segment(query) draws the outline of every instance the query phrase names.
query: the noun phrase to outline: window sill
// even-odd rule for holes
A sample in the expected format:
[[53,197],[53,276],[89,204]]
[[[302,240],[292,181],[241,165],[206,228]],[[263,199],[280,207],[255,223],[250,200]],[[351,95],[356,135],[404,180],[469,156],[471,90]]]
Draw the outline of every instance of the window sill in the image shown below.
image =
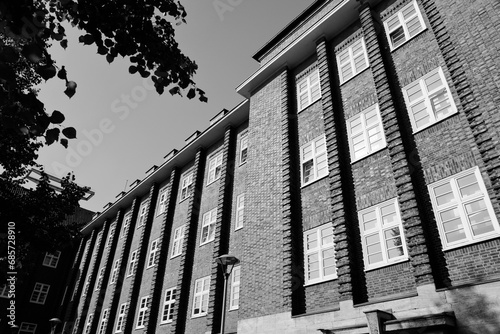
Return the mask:
[[322,100],[322,96],[320,95],[318,99],[303,107],[301,108],[303,109],[298,110],[297,113],[299,113],[303,111],[309,107]]
[[338,276],[336,276],[331,278],[330,278],[319,281],[307,282],[304,285],[304,287],[308,287],[324,283],[336,280],[338,279]]
[[241,226],[236,228],[235,227],[234,231],[238,231],[244,228],[242,227],[244,226]]
[[172,259],[173,259],[180,256],[181,255],[183,254],[181,253],[173,255],[169,258]]
[[409,262],[409,258],[408,257],[404,257],[406,258],[399,259],[392,262],[387,263],[383,263],[375,265],[368,267],[367,268],[365,264],[365,268],[364,272],[368,272],[383,268],[398,264],[404,263],[405,262]]
[[500,238],[500,233],[496,232],[493,235],[493,233],[481,238],[482,239],[476,239],[471,241],[467,240],[459,244],[457,244],[449,246],[443,245],[443,251],[448,251],[455,250],[459,248],[470,246],[487,241],[493,240],[499,238]]
[[458,115],[458,111],[455,106],[455,110],[451,113],[449,114],[445,117],[441,119],[427,125],[419,129],[413,131],[413,135],[417,134],[423,131],[444,121],[456,115]]
[[371,67],[368,63],[368,66],[366,68],[361,71],[357,73],[352,77],[340,83],[340,87],[341,86],[345,84],[353,79],[362,73],[371,68]]
[[386,142],[385,146],[364,156],[351,161],[351,165],[352,165],[361,161],[369,157],[374,155],[375,154],[384,150],[387,148],[387,144]]
[[220,175],[219,177],[209,182],[207,180],[207,182],[206,186],[209,186],[213,184],[220,179]]
[[208,244],[214,241],[214,239],[206,241],[204,243],[200,243],[199,247],[200,245],[200,247]]
[[247,163],[247,160],[239,163],[239,167],[241,167]]
[[386,37],[388,38],[388,42],[390,49],[391,53],[392,52],[396,50],[397,50],[408,43],[408,42],[412,40],[423,33],[423,32],[427,31],[427,27],[424,28],[424,29],[414,36],[404,42],[396,47],[393,47],[391,42],[390,41],[390,37],[386,32]]
[[239,310],[239,306],[238,308],[231,308],[228,310],[229,312],[234,311],[238,311]]
[[192,196],[188,196],[184,198],[182,198],[179,200],[179,204],[185,201],[191,197]]
[[164,321],[160,322],[160,326],[161,325],[169,324],[173,322],[173,320],[168,320],[170,321]]
[[206,314],[201,314],[197,315],[192,315],[191,318],[193,319],[198,318],[205,317],[208,315]]
[[306,187],[319,181],[320,180],[321,180],[328,177],[330,175],[328,174],[326,175],[309,182],[305,184],[303,184],[301,185],[301,189]]

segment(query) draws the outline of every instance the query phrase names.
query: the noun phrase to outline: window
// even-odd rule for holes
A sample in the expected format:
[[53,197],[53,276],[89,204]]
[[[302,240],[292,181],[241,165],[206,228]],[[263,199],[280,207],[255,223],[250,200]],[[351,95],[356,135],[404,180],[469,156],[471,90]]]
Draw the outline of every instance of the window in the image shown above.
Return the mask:
[[4,285],[0,285],[0,298],[8,298],[9,293],[9,289],[7,285],[8,284],[2,284]]
[[223,156],[221,152],[210,158],[209,161],[208,172],[207,185],[210,184],[220,178],[222,167],[222,160]]
[[105,332],[108,320],[108,315],[109,311],[108,309],[104,309],[102,314],[101,319],[98,330],[98,334],[104,334]]
[[116,283],[118,276],[119,272],[120,260],[116,260],[113,267],[110,281],[110,285]]
[[378,104],[375,104],[353,117],[347,120],[347,128],[350,152],[352,162],[356,161],[377,151],[387,146],[386,143],[381,120]]
[[146,297],[142,297],[140,301],[138,315],[136,325],[136,329],[139,328],[144,328],[145,325],[146,315],[148,308],[149,296],[144,296]]
[[130,224],[131,219],[131,215],[127,215],[124,219],[123,228],[121,238],[122,238],[126,237]]
[[319,76],[319,69],[314,68],[304,77],[300,79],[297,83],[297,103],[299,112],[305,108],[321,98],[321,90]]
[[323,177],[328,175],[328,166],[326,146],[325,136],[323,135],[305,145],[301,147],[301,162],[302,184],[303,186],[313,182]]
[[384,23],[386,34],[392,51],[414,37],[425,29],[425,25],[416,1],[413,1],[405,6],[399,11],[387,19]]
[[56,251],[53,253],[46,252],[43,262],[43,266],[51,267],[52,268],[56,268],[59,260],[60,258],[61,253],[60,251]]
[[305,258],[306,284],[310,284],[325,281],[332,279],[337,278],[334,242],[334,237],[332,224],[329,223],[305,232],[304,235],[304,246]]
[[167,189],[165,189],[161,191],[159,198],[159,202],[158,206],[157,215],[160,215],[165,212],[166,208],[167,198]]
[[182,178],[181,189],[181,196],[180,201],[182,201],[187,198],[191,195],[191,191],[194,185],[193,184],[193,173],[188,173],[190,174],[185,175],[183,179]]
[[159,239],[157,239],[151,242],[151,243],[149,255],[148,257],[147,268],[150,268],[154,266],[156,262],[156,258],[159,252]]
[[87,318],[87,322],[86,322],[83,334],[89,334],[91,333],[91,329],[93,318],[93,313],[90,313]]
[[208,308],[209,291],[210,281],[210,276],[205,277],[195,281],[193,308],[192,315],[193,317],[204,316],[207,314]]
[[246,131],[240,135],[240,154],[239,158],[240,162],[240,165],[246,163],[248,155],[248,132]]
[[441,120],[455,114],[457,110],[445,78],[441,68],[439,67],[417,80],[406,86],[403,90],[405,100],[414,132],[424,129]]
[[116,327],[115,329],[115,333],[117,333],[122,332],[124,324],[125,324],[125,317],[128,310],[128,304],[126,303],[124,303],[120,305],[120,306],[118,314]]
[[369,64],[364,38],[361,38],[356,41],[349,47],[338,54],[337,59],[338,69],[339,67],[340,82],[341,84],[349,80],[367,68],[368,68]]
[[144,225],[146,221],[147,217],[148,209],[149,205],[148,201],[147,203],[142,204],[139,212],[138,223],[138,228]]
[[110,227],[108,238],[106,246],[107,248],[111,248],[115,231],[116,227],[116,223],[112,223]]
[[165,296],[162,313],[161,323],[168,323],[172,321],[173,317],[173,311],[175,303],[176,293],[176,288],[172,288],[165,291]]
[[359,221],[362,238],[362,242],[365,266],[365,269],[371,269],[406,260],[408,257],[403,231],[401,218],[397,198],[390,200],[365,209],[358,212]]
[[34,334],[38,325],[31,323],[22,322],[19,328],[19,334],[24,333],[30,333]]
[[131,276],[134,275],[137,268],[138,262],[138,251],[136,250],[131,253],[131,254],[127,276]]
[[245,194],[241,194],[237,196],[236,205],[236,218],[235,229],[239,229],[243,227],[244,221],[244,208]]
[[202,227],[201,234],[201,245],[205,244],[214,240],[215,236],[215,226],[217,214],[217,208],[214,209],[204,214],[203,217]]
[[238,266],[233,268],[231,280],[230,302],[230,310],[238,309],[239,307],[240,282],[240,266]]
[[445,249],[449,249],[498,236],[500,233],[500,228],[478,168],[475,167],[434,183],[428,186],[437,223],[441,238]]
[[[82,296],[86,296],[88,292],[90,284],[90,279],[88,278],[87,277],[84,283],[82,294]],[[97,284],[99,285],[100,283],[98,282]],[[73,296],[72,298],[74,299],[74,294]],[[74,293],[76,292],[76,288],[75,291]],[[98,279],[99,281],[99,278]]]
[[30,300],[31,303],[42,304],[44,304],[47,297],[50,286],[42,283],[37,282],[34,287]]
[[[95,291],[99,291],[101,287],[102,283],[104,277],[105,267],[102,267],[99,271],[98,277],[97,279]],[[90,284],[90,280],[87,279],[86,284]],[[87,285],[86,287],[88,287]]]
[[182,226],[177,228],[174,233],[174,237],[171,255],[172,258],[176,256],[181,255],[182,251],[184,238],[185,230],[185,225]]

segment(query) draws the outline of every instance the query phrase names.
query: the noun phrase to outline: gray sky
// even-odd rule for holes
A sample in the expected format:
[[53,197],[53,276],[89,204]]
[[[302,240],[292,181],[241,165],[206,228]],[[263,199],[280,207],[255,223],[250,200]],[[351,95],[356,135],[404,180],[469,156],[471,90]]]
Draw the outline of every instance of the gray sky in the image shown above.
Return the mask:
[[164,156],[174,148],[179,149],[184,146],[184,140],[197,130],[202,131],[208,127],[210,118],[224,108],[231,109],[244,99],[234,91],[236,87],[258,69],[258,64],[251,56],[315,0],[180,0],[187,12],[187,23],[177,27],[176,38],[182,51],[198,64],[199,68],[194,80],[206,93],[210,102],[206,103],[170,95],[167,90],[161,97],[153,90],[150,81],[128,73],[129,62],[118,57],[110,66],[103,56],[97,55],[95,46],[82,46],[77,41],[78,32],[70,32],[69,46],[65,51],[54,45],[53,52],[58,66],[65,65],[69,79],[78,83],[77,92],[70,100],[64,93],[64,82],[56,78],[50,80],[41,87],[40,98],[44,103],[48,114],[55,110],[61,110],[66,116],[65,126],[74,126],[78,132],[77,139],[70,140],[69,148],[65,149],[57,143],[40,150],[38,161],[44,165],[46,171],[57,176],[63,176],[69,171],[74,171],[77,183],[91,187],[97,193],[90,201],[80,203],[84,208],[99,212],[107,202],[114,202],[116,195],[123,190],[128,191],[130,183],[137,179],[144,179],[146,170],[155,165],[161,165]]

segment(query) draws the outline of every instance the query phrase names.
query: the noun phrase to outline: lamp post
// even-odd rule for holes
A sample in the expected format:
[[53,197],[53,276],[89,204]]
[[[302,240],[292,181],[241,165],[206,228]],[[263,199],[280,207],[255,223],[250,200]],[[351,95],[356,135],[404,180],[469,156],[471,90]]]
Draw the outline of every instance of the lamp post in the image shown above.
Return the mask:
[[220,334],[224,334],[225,330],[225,320],[226,306],[227,284],[228,280],[235,265],[240,262],[236,257],[226,254],[215,259],[216,261],[221,267],[224,277],[223,303],[222,308],[221,327]]
[[62,321],[58,318],[53,318],[49,320],[49,321],[51,328],[51,332],[49,333],[54,334],[55,334],[56,329],[57,325],[61,323]]

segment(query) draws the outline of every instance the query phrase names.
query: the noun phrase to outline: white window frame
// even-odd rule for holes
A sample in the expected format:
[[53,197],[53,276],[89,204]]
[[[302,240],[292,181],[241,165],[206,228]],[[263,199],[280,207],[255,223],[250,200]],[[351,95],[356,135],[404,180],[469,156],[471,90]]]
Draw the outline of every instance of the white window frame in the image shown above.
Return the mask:
[[[438,67],[403,88],[403,93],[413,131],[415,133],[427,128],[457,113],[458,111],[446,79],[441,67]],[[450,105],[451,111],[439,118],[436,115],[435,108],[431,100],[443,93],[447,95]],[[425,105],[426,110],[431,122],[419,127],[418,126],[412,111],[412,107],[423,102]],[[430,91],[428,89],[425,80],[437,73],[443,85]],[[417,83],[422,93],[421,97],[410,103],[408,89],[414,87]]]
[[139,305],[137,318],[136,323],[136,329],[144,328],[145,326],[146,314],[149,308],[149,296],[145,296],[141,298]]
[[112,245],[112,243],[114,235],[116,228],[116,223],[112,223],[114,224],[111,224],[108,235],[108,239],[106,244],[106,248],[110,248]]
[[244,131],[240,136],[240,146],[239,161],[239,165],[242,165],[246,163],[248,159],[248,131]]
[[99,322],[98,334],[104,334],[108,322],[109,310],[110,309],[104,309],[102,313],[100,323]]
[[176,287],[165,290],[164,302],[162,307],[160,324],[164,324],[172,322],[173,313],[174,307],[176,300]]
[[[104,277],[105,267],[101,267],[99,271],[96,283],[95,291],[99,291],[100,287],[101,289],[102,282]],[[90,280],[88,279],[87,279],[85,284],[90,284]]]
[[[444,250],[448,250],[463,246],[472,244],[494,238],[500,236],[500,228],[498,220],[494,211],[482,177],[478,167],[476,166],[428,185],[428,188],[439,232]],[[467,217],[467,211],[466,206],[478,200],[483,200],[485,207],[482,211],[486,211],[489,215],[490,220],[493,227],[493,231],[478,236],[474,236],[471,224]],[[461,221],[460,227],[461,227],[466,238],[453,242],[447,242],[446,235],[440,213],[454,208],[457,210]],[[464,177],[474,175],[479,188],[479,193],[466,196],[460,196],[460,189],[458,183],[458,179]],[[447,184],[450,184],[454,200],[443,205],[438,205],[434,189]]]
[[210,276],[206,276],[195,281],[194,290],[193,301],[192,318],[206,316],[208,311],[209,296],[210,288]]
[[[328,158],[326,146],[326,140],[325,135],[322,135],[304,145],[300,149],[301,171],[301,185],[304,186],[308,185],[327,176],[328,176]],[[312,175],[309,181],[305,182],[304,177],[304,168],[307,162],[312,161]],[[323,158],[326,163],[326,169],[324,173],[319,173],[318,166]],[[304,150],[311,147],[312,154],[312,158],[305,160]],[[318,147],[324,146],[324,150],[318,150]],[[318,142],[322,142],[323,143],[318,145]]]
[[171,258],[177,257],[178,256],[182,254],[183,245],[185,233],[185,225],[183,225],[175,229],[173,239],[173,243],[171,253]]
[[129,214],[125,216],[124,219],[122,231],[121,238],[122,240],[127,234],[130,226],[131,218],[131,214]]
[[245,193],[241,193],[243,194],[238,195],[236,201],[235,226],[235,230],[241,229],[243,227],[244,223],[244,219]]
[[[405,261],[408,259],[408,255],[401,215],[399,205],[397,198],[394,198],[387,201],[382,202],[378,204],[362,210],[358,211],[358,218],[362,242],[365,271],[386,266]],[[395,247],[388,248],[388,238],[386,238],[385,233],[395,228],[399,228],[399,237],[403,254],[389,259],[389,251]],[[380,246],[380,252],[382,256],[382,261],[377,262],[370,264],[369,260],[368,247],[375,244],[367,245],[367,238],[372,237],[377,235]],[[394,206],[394,222],[384,224],[384,221],[382,209],[389,207],[390,206]],[[365,230],[365,223],[371,222],[364,219],[364,216],[370,213],[375,213],[374,226]],[[394,237],[389,239],[395,239]]]
[[58,263],[60,258],[61,253],[60,251],[56,251],[53,253],[46,252],[45,255],[43,262],[43,266],[49,267],[52,268],[57,268]]
[[22,322],[20,325],[18,334],[25,333],[30,333],[34,334],[36,332],[37,324],[25,322]]
[[[361,37],[354,42],[348,47],[344,50],[338,53],[337,57],[337,61],[338,69],[340,80],[340,85],[352,79],[365,70],[369,68],[369,61],[367,53],[365,41],[363,37]],[[357,61],[361,55],[364,61],[364,65],[358,69],[356,67]],[[351,76],[345,76],[343,69],[348,65],[351,71]],[[357,48],[360,47],[360,50],[354,53],[355,48]]]
[[[315,102],[321,99],[322,94],[321,91],[321,82],[318,68],[310,69],[310,72],[299,80],[298,80],[296,85],[297,97],[297,104],[298,112],[300,112]],[[317,95],[312,94],[316,89],[318,90]],[[305,98],[304,103],[302,103],[302,97]]]
[[209,159],[208,168],[207,185],[208,185],[214,182],[220,178],[222,170],[223,155],[221,151],[211,156]]
[[208,243],[213,241],[215,238],[215,230],[217,215],[217,208],[214,208],[203,215],[200,240],[200,246]]
[[158,254],[160,249],[159,247],[159,243],[160,239],[159,238],[157,239],[152,241],[150,245],[150,249],[148,257],[147,268],[147,269],[152,267],[155,266],[156,262],[155,262],[157,254]]
[[129,266],[127,272],[127,277],[134,275],[137,269],[138,261],[138,250],[133,250],[135,251],[131,252],[129,263]]
[[116,325],[115,329],[115,333],[119,333],[122,332],[123,328],[123,326],[125,323],[125,317],[128,310],[128,303],[122,303],[120,306],[118,313]]
[[115,261],[114,264],[112,271],[109,285],[115,284],[118,278],[119,269],[120,265],[120,261],[119,259]]
[[[332,280],[337,278],[337,274],[336,259],[335,262],[335,272],[332,274],[326,275],[324,271],[325,267],[322,265],[324,258],[323,252],[326,251],[333,250],[333,257],[335,260],[335,244],[334,240],[333,227],[332,223],[327,223],[315,228],[309,230],[304,232],[304,254],[305,284],[308,285],[327,281]],[[310,278],[308,269],[310,264],[309,256],[313,256],[316,255],[318,259],[318,268],[319,272],[317,278]],[[323,244],[319,242],[322,236],[322,231],[326,231],[332,235],[331,242]],[[317,241],[317,247],[312,248],[308,248],[308,236],[315,236]]]
[[149,205],[149,201],[144,202],[146,203],[141,204],[139,211],[137,226],[137,228],[139,228],[143,226],[146,223]]
[[231,276],[231,280],[230,297],[229,308],[230,310],[234,310],[239,309],[240,284],[241,270],[241,266],[236,266],[235,268],[234,266]]
[[92,324],[94,314],[93,313],[89,313],[91,314],[88,314],[84,329],[83,334],[90,334],[90,332]]
[[194,184],[194,173],[190,172],[183,176],[181,184],[180,201],[180,202],[186,199],[191,196],[191,190]]
[[[348,136],[351,162],[356,162],[372,154],[384,149],[387,145],[378,104],[374,104],[346,121],[346,125]],[[363,148],[366,150],[365,154],[356,157],[354,138],[362,137],[363,141]],[[377,148],[373,148],[373,144],[370,140],[370,132],[378,128],[377,135],[381,136],[381,146]],[[367,125],[367,115],[375,110],[376,123]],[[352,123],[359,121],[359,125],[360,129],[353,133]]]
[[158,203],[157,216],[158,216],[164,213],[166,209],[167,195],[167,186],[160,191],[160,193]]
[[31,295],[30,302],[32,303],[44,305],[49,293],[50,285],[37,282],[36,282],[33,290]]
[[[396,13],[387,18],[384,22],[384,27],[391,51],[393,51],[405,44],[410,40],[418,35],[427,29],[421,13],[416,1],[413,1],[406,5],[402,8]],[[403,31],[405,40],[395,47],[391,38],[391,34],[396,31],[402,27]],[[410,33],[408,29],[408,22],[415,18],[416,16],[420,24],[420,30],[416,32],[413,36],[410,36]],[[414,8],[415,12],[416,13],[405,19],[402,13],[411,6],[415,7]],[[400,22],[390,30],[389,26],[389,21],[398,18],[396,19]]]

